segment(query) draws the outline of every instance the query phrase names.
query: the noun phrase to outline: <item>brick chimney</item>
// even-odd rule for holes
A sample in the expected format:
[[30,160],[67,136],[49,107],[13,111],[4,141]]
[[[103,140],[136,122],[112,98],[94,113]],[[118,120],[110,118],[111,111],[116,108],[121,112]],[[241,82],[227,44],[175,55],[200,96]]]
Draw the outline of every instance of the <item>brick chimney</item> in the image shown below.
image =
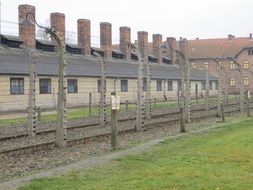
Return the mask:
[[113,57],[112,56],[112,33],[111,29],[112,27],[110,23],[105,22],[101,22],[100,25],[100,46],[101,48],[104,52],[104,57],[109,58]]
[[[58,34],[62,41],[63,40],[65,43],[65,15],[62,13],[54,12],[56,13],[51,13],[50,16],[51,28],[53,28]],[[51,40],[53,44],[56,48],[55,47],[56,51],[58,49],[57,46],[57,42],[52,38]]]
[[[172,64],[175,64],[176,60],[176,50],[175,52],[176,48],[176,38],[172,37],[168,37],[167,39],[167,43],[169,47],[169,53],[171,57],[171,60]],[[182,39],[181,37],[180,39]]]
[[235,36],[231,34],[228,34],[228,40],[231,41],[232,41],[232,40]]
[[141,54],[145,61],[148,61],[148,32],[144,31],[140,31],[136,34],[138,34],[138,44],[140,51]]
[[182,53],[184,53],[187,57],[188,53],[188,42],[186,38],[184,38],[180,40],[179,43],[179,48]]
[[124,54],[124,59],[128,60],[129,62],[131,59],[131,50],[129,46],[129,43],[131,43],[131,29],[130,27],[122,26],[124,27],[120,27],[120,52],[121,50]]
[[161,47],[160,47],[162,44],[162,35],[160,34],[153,34],[153,54],[156,58],[157,56],[158,63],[161,64],[162,62],[162,54]]
[[78,19],[77,22],[77,29],[78,41],[78,45],[82,48],[83,54],[88,55],[92,54],[91,53],[91,33],[90,24],[90,20],[86,19]]
[[[18,9],[19,25],[19,34],[20,38],[24,41],[24,45],[30,48],[35,48],[36,43],[35,28],[34,17],[35,19],[35,7],[31,5],[25,4],[21,4],[23,5],[19,5]],[[34,16],[28,15],[28,19],[32,21],[33,22],[26,23],[21,21],[25,21],[23,20],[26,19],[26,14],[29,12],[31,12]]]

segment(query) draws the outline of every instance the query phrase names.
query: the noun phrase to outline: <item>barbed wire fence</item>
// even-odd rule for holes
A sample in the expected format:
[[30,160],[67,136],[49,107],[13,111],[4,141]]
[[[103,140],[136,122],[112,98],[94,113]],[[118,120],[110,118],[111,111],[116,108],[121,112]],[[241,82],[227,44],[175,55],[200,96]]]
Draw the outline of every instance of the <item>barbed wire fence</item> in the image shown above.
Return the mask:
[[[17,36],[19,36],[19,24],[18,22],[3,20],[1,22],[1,34]],[[70,30],[66,30],[66,43],[73,44],[77,44],[77,32],[75,31]],[[36,37],[37,39],[50,40],[50,35],[46,34],[43,29],[37,27],[36,30]],[[92,35],[91,36],[91,46],[94,47],[99,47],[100,45],[100,36]],[[47,19],[41,25],[50,27],[50,21],[51,20]],[[113,44],[117,44],[119,43],[119,39],[115,38],[113,38],[112,41]]]
[[[156,92],[151,86],[155,86],[156,80],[151,80],[151,73],[149,65],[139,58],[138,77],[135,81],[136,85],[133,87],[127,89],[126,95],[123,94],[126,92],[119,92],[121,95],[121,104],[125,107],[120,110],[123,113],[133,113],[136,117],[138,130],[143,130],[148,121],[156,110],[164,110],[184,108],[185,88],[185,79],[181,80],[181,92],[178,84],[177,91],[178,95],[170,99],[165,96],[167,89],[165,87],[167,80],[161,80],[161,86],[164,90],[163,92],[159,90],[159,96],[157,96],[158,88]],[[57,79],[52,80],[52,87],[47,95],[40,92],[39,79],[41,77],[36,75],[36,70],[29,76],[18,76],[15,78],[23,78],[23,86],[20,94],[12,94],[10,89],[6,88],[10,85],[10,79],[5,79],[1,80],[2,87],[5,86],[5,90],[1,90],[0,108],[2,116],[5,110],[8,113],[16,113],[19,111],[24,113],[23,117],[27,119],[23,122],[32,128],[30,132],[32,137],[36,130],[36,119],[42,117],[40,116],[52,110],[55,111],[57,106]],[[96,117],[102,127],[107,122],[106,118],[109,113],[110,94],[115,90],[106,85],[107,83],[116,80],[111,78],[106,78],[105,72],[102,69],[101,85],[102,91],[99,92],[97,85],[92,89],[81,88],[77,93],[68,93],[66,97],[69,109],[68,111],[69,119],[73,119],[69,116],[78,109],[83,110],[79,115],[72,117],[75,119],[87,117]],[[239,103],[240,110],[244,110],[246,106],[245,104],[249,105],[251,101],[246,102],[246,94],[242,88],[242,73],[236,73],[235,78],[240,82],[235,82],[235,86],[231,87],[231,84],[228,84],[229,79],[225,78],[227,85],[222,91],[227,100],[226,104]],[[217,106],[218,101],[217,94],[210,96],[209,93],[212,90],[209,81],[209,73],[206,66],[206,78],[203,82],[205,83],[205,89],[203,99],[199,98],[198,90],[194,95],[190,96],[190,101],[196,100],[195,105],[204,104],[206,109],[207,110],[213,106]],[[147,91],[144,96],[144,80],[147,84]],[[31,87],[30,85],[28,89],[25,84],[30,80]],[[70,32],[68,36],[76,36],[74,32]],[[36,59],[29,62],[35,65]],[[119,87],[116,91],[122,91]],[[191,109],[189,109],[189,115],[191,115]],[[180,101],[180,105],[176,103]],[[14,23],[7,23],[12,25]]]

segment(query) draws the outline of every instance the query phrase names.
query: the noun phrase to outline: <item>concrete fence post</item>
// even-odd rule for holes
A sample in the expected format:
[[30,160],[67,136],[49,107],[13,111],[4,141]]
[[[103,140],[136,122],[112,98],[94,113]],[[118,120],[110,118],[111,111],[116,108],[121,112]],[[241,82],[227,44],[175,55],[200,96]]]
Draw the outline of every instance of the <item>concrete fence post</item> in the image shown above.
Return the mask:
[[[29,14],[33,17],[33,20],[40,28],[44,28],[46,33],[51,35],[51,38],[54,45],[56,45],[56,49],[59,53],[60,60],[58,72],[58,103],[57,116],[56,137],[56,145],[62,147],[66,146],[67,144],[67,133],[66,108],[66,92],[67,88],[66,73],[66,69],[65,48],[65,15],[60,13],[51,13],[50,18],[51,16],[51,24],[52,28],[43,27],[37,24],[34,13],[33,12],[29,12],[26,14],[26,18]],[[36,113],[36,111],[33,112]]]
[[[180,106],[180,87],[179,89],[180,85],[179,87],[180,82],[178,81],[177,85],[178,83],[177,88],[177,104],[179,108]],[[181,83],[181,87],[182,89],[182,85]]]
[[143,74],[144,72],[144,58],[142,58],[138,47],[135,50],[138,56],[138,73],[137,79],[138,77],[137,94],[137,121],[136,130],[138,131],[142,131],[144,127],[144,112],[145,108],[144,101],[143,84],[144,78]]
[[129,102],[130,101],[126,100],[126,105],[125,110],[128,111]]
[[247,94],[247,115],[249,118],[251,114],[250,113],[250,92],[248,89]]
[[204,66],[207,68],[205,68],[206,72],[206,77],[205,84],[206,88],[205,93],[205,109],[208,110],[209,108],[209,76],[208,69],[208,65]]
[[56,145],[60,147],[65,147],[67,144],[67,120],[66,116],[67,108],[66,96],[67,88],[66,69],[66,65],[65,52],[65,42],[64,40],[60,40],[59,36],[56,37],[58,38],[57,40],[59,44],[60,56],[59,75],[58,94],[58,104],[57,119],[56,138]]
[[222,93],[221,80],[221,76],[222,78],[221,73],[221,63],[219,62],[217,62],[218,74],[218,94],[217,109],[218,117],[221,117],[221,109],[222,97]]
[[191,92],[190,84],[191,86],[190,81],[190,71],[188,59],[189,58],[185,57],[185,78],[186,82],[185,87],[186,88],[185,91],[185,109],[186,117],[185,115],[186,119],[185,117],[187,123],[190,123],[191,121],[191,94],[190,90]]
[[92,112],[92,93],[89,93],[89,115],[91,118]]
[[41,121],[41,116],[42,110],[41,112],[41,107],[38,107],[37,109],[38,117],[38,121]]
[[[128,45],[132,47],[130,48],[137,54],[138,58],[137,85],[137,100],[136,105],[137,103],[136,122],[136,130],[139,131],[143,131],[145,126],[144,119],[146,112],[147,107],[145,106],[144,97],[144,88],[143,90],[144,79],[146,79],[147,83],[147,93],[150,89],[150,80],[151,82],[150,76],[150,72],[149,67],[147,64],[147,52],[142,49],[143,52],[141,54],[140,47],[138,46],[142,45],[143,41],[140,34],[145,34],[146,36],[146,33],[141,32],[137,34],[139,35],[138,39],[141,41],[138,41],[138,45],[137,43]],[[146,37],[146,41],[147,43],[147,39]],[[149,96],[148,94],[147,99]],[[144,76],[145,74],[146,76],[146,77]]]
[[154,108],[158,107],[157,106],[157,100],[158,99],[154,98]]
[[106,79],[105,66],[105,62],[104,60],[99,53],[95,52],[94,51],[94,55],[97,56],[100,62],[101,66],[101,80],[100,78],[101,84],[100,94],[99,111],[99,125],[102,127],[104,127],[106,123]]
[[198,84],[196,84],[195,87],[195,103],[198,104]]
[[36,65],[35,56],[30,49],[24,46],[22,47],[24,51],[28,56],[29,60],[29,87],[28,106],[28,133],[29,137],[34,137],[36,134],[37,123],[36,108]]
[[116,92],[112,92],[111,95],[111,123],[112,121],[111,128],[111,146],[113,150],[116,150],[118,147],[118,111],[120,108],[120,103],[119,96],[116,95]]
[[242,115],[244,112],[244,87],[243,74],[243,70],[241,65],[239,66],[240,80],[240,92],[239,99],[240,111]]
[[180,107],[180,132],[185,132],[185,126],[184,113],[184,108],[182,107]]
[[225,122],[225,116],[224,105],[222,101],[221,106],[221,114],[222,122]]
[[184,78],[184,73],[182,73],[182,78],[181,82],[182,88],[180,98],[180,132],[184,132],[186,131],[185,126],[185,120],[186,122],[185,115],[185,95],[184,84],[185,86],[184,82],[185,76]]
[[145,111],[146,119],[150,119],[151,117],[151,73],[149,64],[146,60],[144,63],[145,67],[143,68],[145,68],[145,72],[144,72],[146,76],[147,88],[145,100]]
[[106,80],[105,67],[104,60],[102,60],[101,65],[101,85],[100,102],[100,126],[103,127],[105,126],[106,122]]
[[182,89],[184,89],[183,93],[184,99],[185,118],[185,122],[189,123],[191,122],[190,115],[190,104],[191,106],[190,100],[191,102],[190,95],[190,67],[188,57],[188,43],[187,39],[181,39],[179,42],[179,51],[177,52],[180,57],[180,62],[182,71],[184,75],[184,79],[183,77],[185,83],[186,84],[182,85]]

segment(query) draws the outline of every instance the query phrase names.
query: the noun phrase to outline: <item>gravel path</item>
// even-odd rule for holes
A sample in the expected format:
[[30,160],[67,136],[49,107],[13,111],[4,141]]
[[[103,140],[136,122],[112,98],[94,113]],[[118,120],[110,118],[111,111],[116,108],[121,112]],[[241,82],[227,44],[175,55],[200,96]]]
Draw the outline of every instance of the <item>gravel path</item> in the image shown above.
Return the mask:
[[[18,155],[13,154],[5,156],[0,157],[0,181],[19,176],[25,175],[36,172],[38,170],[51,168],[71,163],[92,156],[100,155],[106,152],[110,151],[110,137],[102,137],[93,140],[85,144],[81,144],[73,146],[70,146],[64,149],[53,148],[46,150],[42,150],[31,153],[24,154]],[[176,126],[174,127],[165,127],[157,129],[152,129],[144,132],[123,134],[118,137],[120,137],[119,142],[120,142],[119,147],[122,148],[126,148],[132,145],[140,142],[145,140],[149,140],[162,135],[174,133]],[[18,142],[23,143],[17,139]],[[44,139],[40,137],[42,141]]]
[[[95,166],[103,164],[112,159],[126,155],[142,151],[162,141],[169,136],[175,137],[184,135],[189,133],[182,134],[178,132],[178,126],[165,126],[142,132],[125,134],[120,135],[120,148],[126,150],[121,150],[111,153],[110,152],[110,138],[108,137],[97,139],[88,143],[62,149],[53,148],[46,151],[38,151],[30,154],[26,154],[16,157],[15,155],[7,157],[0,157],[0,181],[11,179],[13,180],[0,183],[0,189],[3,190],[17,189],[17,187],[35,178],[46,177],[63,174],[65,172],[72,170],[80,169],[84,170]],[[214,119],[208,119],[199,123],[193,123],[187,126],[188,130],[198,132],[211,128],[207,126],[217,127],[223,124],[217,124]],[[135,146],[140,143],[143,144]],[[148,141],[148,143],[143,143]]]

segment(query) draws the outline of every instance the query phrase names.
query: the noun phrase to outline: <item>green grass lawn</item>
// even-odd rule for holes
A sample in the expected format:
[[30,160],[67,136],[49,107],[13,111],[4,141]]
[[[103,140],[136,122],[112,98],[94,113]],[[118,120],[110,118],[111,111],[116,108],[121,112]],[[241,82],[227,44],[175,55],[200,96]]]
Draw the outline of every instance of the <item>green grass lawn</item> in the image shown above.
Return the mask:
[[[82,118],[89,117],[89,109],[88,107],[84,107],[82,108],[76,108],[68,109],[67,114],[67,119],[69,120],[73,120]],[[0,128],[1,126],[12,125],[23,124],[27,123],[27,117],[18,117],[16,118],[0,119]],[[47,114],[47,115],[42,112],[41,121],[42,122],[47,122],[56,121],[56,114]],[[93,106],[91,110],[91,116],[95,116],[99,114],[99,107],[97,106]],[[136,106],[133,104],[129,104],[127,112],[128,111],[134,111]],[[121,106],[121,110],[119,111],[123,112],[127,110],[126,109],[125,106]],[[111,113],[109,112],[111,111],[109,106],[107,106],[107,113]]]
[[[68,109],[67,114],[67,119],[69,120],[73,120],[88,117],[90,116],[89,109],[88,107],[84,107],[82,108],[74,108]],[[0,119],[0,128],[1,126],[12,125],[23,124],[27,123],[27,117],[20,117],[16,118]],[[160,102],[156,104],[156,109],[166,109],[173,108],[177,105],[173,102]],[[47,115],[42,112],[41,121],[42,122],[47,122],[56,121],[56,114],[47,114]],[[128,112],[135,111],[136,109],[136,105],[134,104],[130,104],[129,103],[127,111],[125,105],[121,105],[120,110],[120,112]],[[97,106],[93,106],[91,110],[91,116],[95,116],[99,114],[99,107]],[[110,106],[107,106],[107,113],[110,114],[111,110]],[[154,108],[154,105],[152,105],[152,108]]]
[[237,123],[225,125],[221,127],[208,130],[199,134],[189,134],[185,136],[173,139],[168,139],[144,153],[128,156],[120,159],[116,159],[104,166],[86,171],[68,173],[63,176],[33,180],[31,184],[21,187],[21,190],[84,190],[88,189],[101,190],[132,190],[136,189],[151,190],[161,190],[165,189],[182,190],[253,190],[253,119],[245,120],[245,119]]
[[[74,108],[68,109],[67,114],[67,119],[69,120],[73,120],[82,118],[89,117],[90,113],[89,112],[89,108],[87,107],[83,107],[81,108]],[[179,107],[177,101],[172,101],[168,102],[157,102],[156,105],[153,101],[151,105],[152,110],[159,109],[168,109],[175,108]],[[4,119],[0,119],[0,127],[2,126],[11,125],[26,124],[27,122],[27,117],[17,117],[19,118]],[[42,110],[41,122],[47,122],[56,121],[56,114],[44,114]],[[128,112],[135,111],[136,109],[136,105],[134,104],[129,104],[128,106],[128,110],[126,110],[126,107],[123,103],[120,108],[120,112]],[[97,106],[93,106],[91,110],[91,116],[95,116],[99,114],[99,107]],[[198,104],[204,104],[205,102],[203,98],[199,98],[197,102],[193,97],[191,104],[193,105]],[[213,103],[217,102],[217,98],[213,97],[211,97],[210,96],[209,103]],[[107,113],[110,114],[110,106],[107,106]],[[233,98],[232,95],[231,98]]]

